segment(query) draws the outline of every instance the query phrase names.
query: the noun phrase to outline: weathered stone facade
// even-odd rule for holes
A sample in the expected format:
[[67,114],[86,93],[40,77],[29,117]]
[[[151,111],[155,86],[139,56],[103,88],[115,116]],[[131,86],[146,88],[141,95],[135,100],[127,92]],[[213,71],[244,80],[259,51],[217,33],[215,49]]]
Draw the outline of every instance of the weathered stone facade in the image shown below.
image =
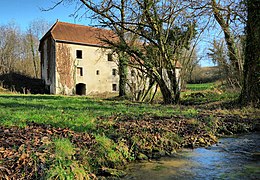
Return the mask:
[[[83,95],[95,93],[114,92],[118,92],[118,85],[119,79],[117,69],[116,56],[111,55],[111,49],[107,48],[100,40],[101,33],[107,33],[107,30],[103,31],[99,29],[85,26],[76,25],[60,22],[56,22],[50,30],[45,35],[41,40],[39,49],[41,53],[41,77],[45,82],[46,86],[51,94],[64,94],[69,95],[78,94]],[[78,35],[73,34],[76,29],[81,29],[83,35]],[[72,33],[74,37],[68,35],[61,36],[56,33]],[[93,33],[88,33],[88,31],[96,31]],[[89,39],[85,37],[89,35]],[[97,37],[93,37],[93,35],[97,35]],[[80,37],[84,35],[83,39]],[[81,42],[82,39],[86,41]]]

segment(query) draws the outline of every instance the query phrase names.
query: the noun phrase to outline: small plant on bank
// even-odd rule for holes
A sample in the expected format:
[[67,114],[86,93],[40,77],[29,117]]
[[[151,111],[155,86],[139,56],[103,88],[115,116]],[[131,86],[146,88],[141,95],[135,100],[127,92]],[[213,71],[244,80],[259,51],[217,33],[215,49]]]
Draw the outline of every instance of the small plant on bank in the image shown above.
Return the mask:
[[75,180],[73,179],[82,180],[89,179],[84,168],[75,160],[74,156],[76,152],[74,147],[70,141],[69,139],[55,139],[53,143],[55,151],[54,155],[54,159],[50,166],[49,172],[47,175],[47,179],[52,180],[50,179],[70,180]]
[[121,153],[117,151],[117,145],[110,139],[105,136],[99,135],[94,136],[96,137],[97,145],[96,143],[97,152],[99,157],[99,161],[97,163],[102,166],[113,167],[121,163],[124,158],[123,158]]

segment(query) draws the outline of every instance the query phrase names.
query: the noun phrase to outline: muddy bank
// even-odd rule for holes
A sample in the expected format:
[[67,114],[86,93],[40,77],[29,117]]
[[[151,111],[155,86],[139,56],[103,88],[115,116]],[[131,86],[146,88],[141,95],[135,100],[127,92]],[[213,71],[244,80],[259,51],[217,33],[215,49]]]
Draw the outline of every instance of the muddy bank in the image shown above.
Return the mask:
[[125,141],[128,147],[131,147],[131,151],[137,159],[157,158],[166,155],[174,154],[178,149],[185,148],[189,148],[206,147],[216,143],[218,138],[226,135],[239,134],[259,130],[259,119],[242,118],[237,115],[225,115],[217,114],[213,116],[207,112],[199,114],[197,117],[188,118],[183,116],[161,117],[151,117],[147,116],[141,117],[118,117],[120,116],[110,117],[108,121],[104,118],[99,118],[97,128],[102,130],[107,136],[116,142]]

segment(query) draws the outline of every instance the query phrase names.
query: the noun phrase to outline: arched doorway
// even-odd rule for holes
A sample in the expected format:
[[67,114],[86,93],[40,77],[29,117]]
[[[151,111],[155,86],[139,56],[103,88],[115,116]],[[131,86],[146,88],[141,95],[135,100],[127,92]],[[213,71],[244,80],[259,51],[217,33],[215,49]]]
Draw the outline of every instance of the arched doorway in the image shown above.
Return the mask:
[[82,83],[78,83],[80,84],[76,84],[76,94],[79,95],[86,95],[86,84]]

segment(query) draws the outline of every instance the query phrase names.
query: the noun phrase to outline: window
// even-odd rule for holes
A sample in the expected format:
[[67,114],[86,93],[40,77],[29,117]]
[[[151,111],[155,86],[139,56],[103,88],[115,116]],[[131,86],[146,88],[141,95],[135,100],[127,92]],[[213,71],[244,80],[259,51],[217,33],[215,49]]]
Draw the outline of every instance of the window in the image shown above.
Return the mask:
[[78,59],[82,59],[82,50],[76,50],[76,58]]
[[132,77],[135,76],[135,71],[133,70],[131,70],[131,75]]
[[116,72],[117,70],[116,69],[112,69],[112,75],[115,76],[116,76]]
[[96,73],[96,75],[99,75],[99,70],[97,70]]
[[117,91],[117,84],[112,84],[112,91]]
[[83,68],[81,67],[77,67],[77,75],[79,76],[83,76]]
[[109,53],[108,56],[108,61],[113,61],[113,58],[111,53]]

